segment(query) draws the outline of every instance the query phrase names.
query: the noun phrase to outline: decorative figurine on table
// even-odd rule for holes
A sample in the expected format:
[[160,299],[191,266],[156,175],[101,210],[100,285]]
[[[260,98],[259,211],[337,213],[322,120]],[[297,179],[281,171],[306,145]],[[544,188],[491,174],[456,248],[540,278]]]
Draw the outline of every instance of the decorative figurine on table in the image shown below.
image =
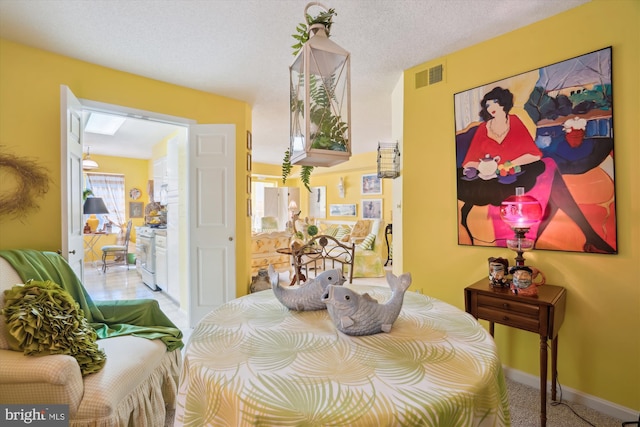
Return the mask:
[[291,310],[300,311],[313,311],[326,309],[326,304],[321,300],[328,287],[333,286],[341,286],[346,281],[340,269],[335,269],[327,270],[319,274],[314,278],[306,281],[298,287],[292,288],[285,288],[279,285],[279,275],[274,269],[272,265],[269,265],[268,272],[272,288],[277,299],[286,307]]
[[[544,275],[541,271],[534,267],[522,266],[513,266],[509,271],[513,277],[511,287],[512,292],[517,295],[526,296],[537,296],[538,292],[537,288],[545,283],[546,280]],[[542,279],[538,282],[533,281],[538,277]]]
[[250,286],[250,292],[252,293],[269,289],[271,289],[271,284],[269,276],[267,269],[259,269],[256,276],[252,276],[252,282]]
[[509,287],[509,282],[506,276],[507,276],[509,268],[509,263],[507,259],[503,258],[490,257],[488,258],[489,266],[489,278],[491,287],[505,288]]
[[321,300],[326,303],[329,316],[338,330],[348,335],[357,336],[371,335],[383,332],[390,332],[392,325],[399,315],[402,307],[404,295],[412,281],[410,273],[404,273],[398,277],[387,271],[387,281],[392,292],[390,300],[384,304],[380,304],[367,293],[360,294],[346,287],[330,285]]

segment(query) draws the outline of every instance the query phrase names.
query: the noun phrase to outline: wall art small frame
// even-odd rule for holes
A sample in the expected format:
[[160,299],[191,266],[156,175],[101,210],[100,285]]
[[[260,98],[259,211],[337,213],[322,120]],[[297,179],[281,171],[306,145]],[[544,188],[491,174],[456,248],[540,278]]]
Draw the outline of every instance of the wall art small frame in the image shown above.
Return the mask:
[[252,157],[251,153],[247,153],[247,161],[246,167],[248,172],[251,172],[252,170]]
[[143,202],[129,202],[129,217],[132,218],[143,218],[144,204]]
[[330,216],[338,216],[357,217],[357,209],[356,204],[330,204]]
[[361,210],[363,219],[382,219],[382,203],[383,203],[382,199],[362,199],[361,202]]
[[382,195],[382,181],[377,174],[365,174],[361,176],[361,195]]
[[252,135],[250,131],[247,131],[247,150],[251,151],[252,149]]

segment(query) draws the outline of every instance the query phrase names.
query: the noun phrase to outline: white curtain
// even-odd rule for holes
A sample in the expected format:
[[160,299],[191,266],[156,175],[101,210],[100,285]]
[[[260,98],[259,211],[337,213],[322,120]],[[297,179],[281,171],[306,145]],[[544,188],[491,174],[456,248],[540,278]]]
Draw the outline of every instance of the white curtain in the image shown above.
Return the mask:
[[[93,192],[94,197],[98,197],[102,198],[109,212],[106,216],[110,220],[118,227],[122,229],[126,228],[125,193],[125,182],[124,175],[116,174],[86,173],[87,179],[85,187]],[[105,221],[105,217],[101,217],[99,227],[102,227]]]

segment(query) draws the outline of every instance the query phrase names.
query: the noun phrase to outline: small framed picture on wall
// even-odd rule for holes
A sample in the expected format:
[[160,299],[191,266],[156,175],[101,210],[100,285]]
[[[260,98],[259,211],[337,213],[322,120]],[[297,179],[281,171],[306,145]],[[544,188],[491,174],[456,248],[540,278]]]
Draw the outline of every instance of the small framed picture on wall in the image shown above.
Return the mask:
[[361,210],[363,219],[382,219],[382,199],[367,199],[365,200],[361,200]]
[[130,218],[142,218],[143,216],[143,202],[129,202],[129,214]]
[[330,216],[348,216],[355,217],[357,213],[356,210],[356,204],[330,204]]
[[375,174],[366,174],[361,176],[361,195],[382,195],[382,180]]

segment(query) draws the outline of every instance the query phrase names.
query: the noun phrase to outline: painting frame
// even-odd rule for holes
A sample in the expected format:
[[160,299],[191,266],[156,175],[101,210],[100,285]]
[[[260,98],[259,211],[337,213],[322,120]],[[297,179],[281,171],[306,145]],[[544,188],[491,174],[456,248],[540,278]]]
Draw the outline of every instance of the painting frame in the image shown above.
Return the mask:
[[129,202],[129,217],[132,218],[143,218],[144,216],[144,203],[142,202]]
[[346,217],[357,217],[357,204],[329,204],[329,215],[333,217],[339,216]]
[[499,218],[500,202],[515,194],[516,187],[524,187],[526,195],[532,196],[541,204],[544,215],[541,220],[530,228],[525,237],[535,242],[535,249],[613,254],[617,254],[617,228],[614,168],[612,50],[610,46],[453,94],[454,104],[458,231],[458,245],[505,247],[507,239],[513,238],[514,232]]
[[375,173],[373,174],[363,174],[360,181],[361,193],[363,195],[382,195],[382,179]]
[[363,219],[382,219],[383,205],[383,199],[361,199],[361,210]]

